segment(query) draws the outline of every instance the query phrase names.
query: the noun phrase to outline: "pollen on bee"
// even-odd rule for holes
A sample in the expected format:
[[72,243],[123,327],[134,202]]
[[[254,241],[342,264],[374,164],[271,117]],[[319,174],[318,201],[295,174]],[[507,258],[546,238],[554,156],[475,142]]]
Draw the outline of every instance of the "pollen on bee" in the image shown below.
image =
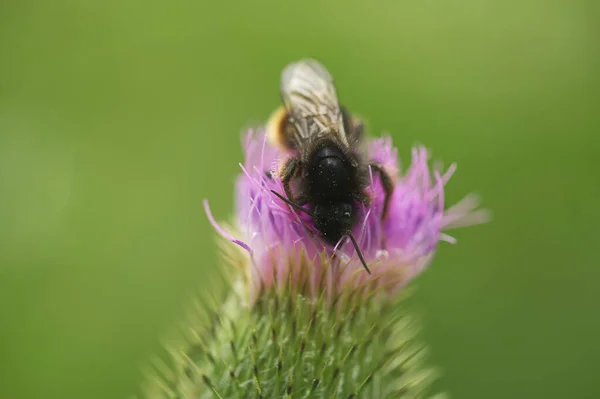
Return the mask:
[[267,130],[267,136],[270,143],[280,148],[286,148],[286,140],[284,135],[287,113],[286,108],[282,106],[275,110],[271,115],[266,126]]

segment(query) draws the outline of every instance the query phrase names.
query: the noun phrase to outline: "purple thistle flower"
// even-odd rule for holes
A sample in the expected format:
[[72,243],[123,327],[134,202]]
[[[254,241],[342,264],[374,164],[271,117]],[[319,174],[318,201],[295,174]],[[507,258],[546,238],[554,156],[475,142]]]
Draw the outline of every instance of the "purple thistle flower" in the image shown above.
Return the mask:
[[372,199],[371,206],[360,206],[353,233],[373,275],[366,274],[352,246],[343,240],[332,248],[322,241],[309,216],[291,208],[270,191],[284,193],[277,169],[289,154],[270,144],[264,132],[250,130],[244,140],[245,160],[236,184],[236,219],[231,233],[219,226],[212,217],[206,200],[204,206],[211,223],[221,235],[243,249],[247,276],[249,280],[250,300],[255,299],[261,290],[272,289],[282,290],[287,286],[295,289],[306,284],[314,297],[324,290],[330,298],[349,288],[379,289],[393,293],[417,276],[430,262],[440,241],[455,243],[455,239],[443,232],[451,228],[482,223],[490,218],[485,210],[476,210],[479,200],[471,194],[449,209],[444,210],[444,187],[457,167],[453,164],[444,172],[428,167],[429,153],[425,147],[413,147],[411,165],[403,172],[398,163],[397,150],[392,146],[391,137],[366,140],[368,159],[382,165],[395,182],[386,220],[381,221],[384,193],[378,174],[371,174],[368,191]]

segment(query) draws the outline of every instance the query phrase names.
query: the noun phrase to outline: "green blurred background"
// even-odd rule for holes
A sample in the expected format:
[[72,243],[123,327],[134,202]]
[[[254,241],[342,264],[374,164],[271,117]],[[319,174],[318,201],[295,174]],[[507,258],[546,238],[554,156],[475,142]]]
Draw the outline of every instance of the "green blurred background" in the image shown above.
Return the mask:
[[433,265],[418,281],[419,290],[411,305],[424,316],[424,336],[433,348],[433,361],[446,371],[439,385],[457,398],[599,398],[598,363],[600,359],[599,220],[600,168],[593,159],[599,153],[600,55],[597,1],[492,0],[231,2],[131,0],[63,1],[1,0],[0,7],[0,398],[124,398],[137,389],[142,361],[159,347],[159,340],[182,315],[185,303],[213,276],[216,257],[213,232],[202,211],[201,200],[209,197],[217,218],[228,218],[233,202],[232,181],[241,158],[240,131],[263,121],[279,102],[279,72],[287,62],[310,55],[323,61],[335,76],[342,102],[366,117],[373,134],[390,130],[404,160],[417,141],[433,148],[435,157],[460,166],[447,191],[451,202],[475,190],[495,215],[491,224],[458,231],[459,246],[443,245]]

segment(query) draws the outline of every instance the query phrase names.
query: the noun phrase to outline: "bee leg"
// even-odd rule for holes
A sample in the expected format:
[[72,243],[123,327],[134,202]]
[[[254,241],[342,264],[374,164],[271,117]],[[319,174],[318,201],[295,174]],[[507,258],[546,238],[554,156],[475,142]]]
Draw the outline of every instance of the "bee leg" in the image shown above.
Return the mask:
[[372,163],[369,165],[374,172],[378,172],[380,176],[383,187],[385,192],[385,196],[382,214],[381,219],[383,220],[386,218],[390,200],[393,192],[394,187],[392,179],[388,173],[384,169],[380,164]]
[[[290,158],[284,165],[281,172],[281,178],[285,193],[289,200],[295,204],[300,207],[308,203],[308,198],[304,195],[299,195],[298,198],[293,198],[293,193],[292,195],[290,184],[294,177],[296,176],[299,169],[299,163],[300,163],[298,158]],[[316,232],[311,228],[301,219],[300,221],[308,233],[310,237],[315,237]]]
[[289,159],[284,165],[281,171],[281,178],[282,182],[286,195],[290,201],[294,202],[293,196],[290,185],[292,180],[296,175],[298,170],[299,162],[298,158],[293,157]]
[[352,196],[352,198],[358,202],[363,204],[366,206],[370,206],[371,204],[371,199],[367,194],[363,193],[353,193]]
[[296,196],[295,203],[300,206],[306,205],[309,201],[307,196],[303,195]]

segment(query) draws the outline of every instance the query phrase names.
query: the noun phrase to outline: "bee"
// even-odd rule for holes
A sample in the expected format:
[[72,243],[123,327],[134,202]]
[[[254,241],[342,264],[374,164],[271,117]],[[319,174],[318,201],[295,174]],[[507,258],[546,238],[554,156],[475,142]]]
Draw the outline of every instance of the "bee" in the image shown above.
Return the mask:
[[[385,192],[382,219],[386,217],[393,186],[392,179],[379,164],[364,162],[366,155],[363,148],[364,127],[360,120],[352,117],[346,108],[340,105],[332,76],[322,64],[312,59],[305,59],[287,65],[282,72],[280,91],[283,105],[272,115],[267,126],[269,140],[292,155],[280,166],[279,172],[286,197],[272,190],[275,195],[292,207],[310,216],[316,229],[327,244],[336,245],[343,237],[348,237],[352,243],[366,272],[371,273],[352,233],[359,204],[370,205],[371,199],[365,190],[369,184],[369,168],[379,174]],[[310,204],[311,209],[303,208]]]

